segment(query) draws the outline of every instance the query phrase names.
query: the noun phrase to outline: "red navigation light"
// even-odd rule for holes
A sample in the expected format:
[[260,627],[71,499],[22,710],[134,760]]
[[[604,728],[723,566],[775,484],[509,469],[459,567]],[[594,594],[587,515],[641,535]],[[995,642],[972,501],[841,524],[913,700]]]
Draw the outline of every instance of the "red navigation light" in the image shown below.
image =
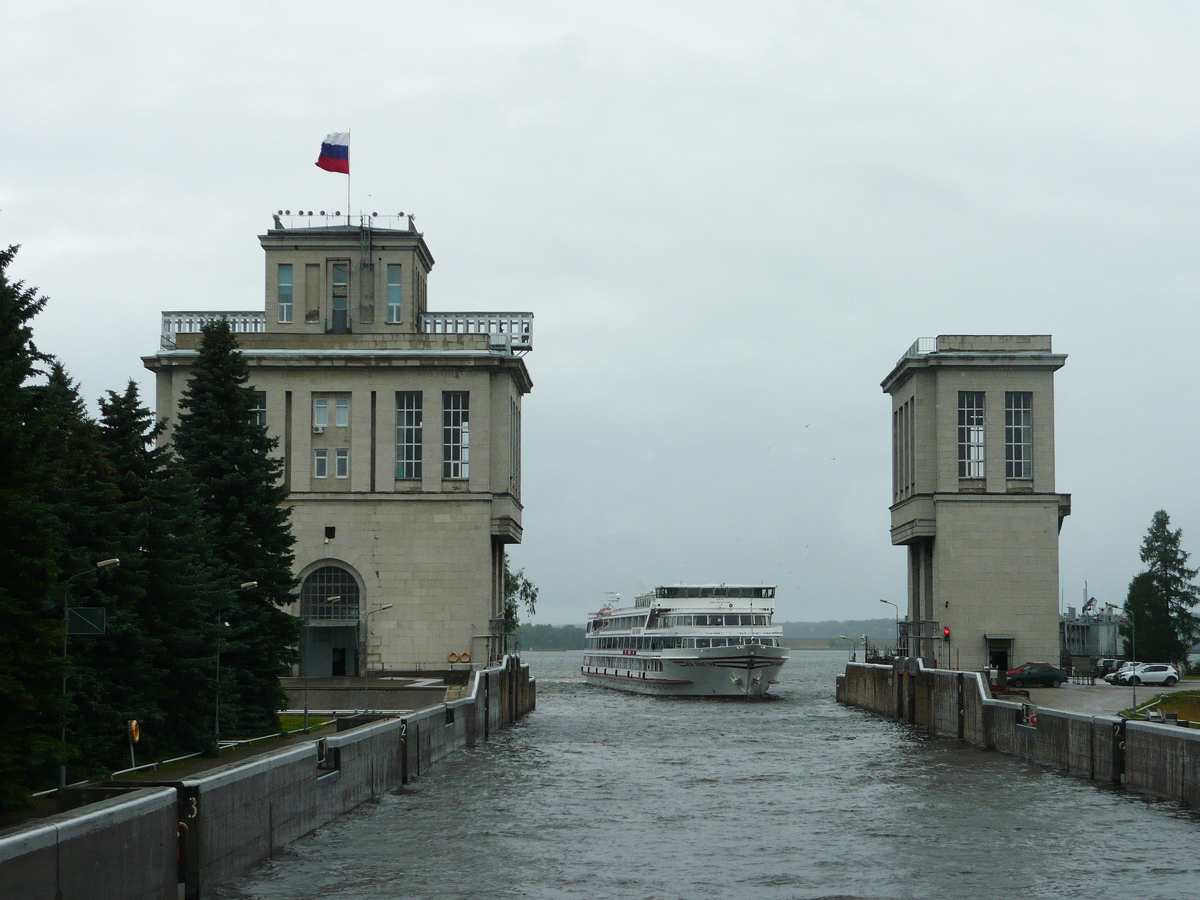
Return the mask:
[[943,627],[943,640],[949,641],[951,636],[951,632],[949,627]]

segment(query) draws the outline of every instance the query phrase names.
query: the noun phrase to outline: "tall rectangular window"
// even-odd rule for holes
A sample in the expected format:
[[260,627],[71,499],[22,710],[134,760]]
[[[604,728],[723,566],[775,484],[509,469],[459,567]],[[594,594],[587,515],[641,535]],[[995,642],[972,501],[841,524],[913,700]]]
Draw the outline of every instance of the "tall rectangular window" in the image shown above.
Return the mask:
[[349,398],[335,398],[335,425],[338,427],[348,427],[349,423]]
[[331,271],[331,297],[332,329],[333,333],[349,333],[348,305],[349,291],[349,265],[345,263],[332,264]]
[[319,478],[326,478],[328,475],[328,449],[316,449],[314,452],[314,477]]
[[469,478],[469,392],[461,391],[443,391],[443,478]]
[[985,477],[985,455],[984,432],[985,392],[960,391],[958,395],[958,473],[960,478],[980,479]]
[[1005,392],[1005,419],[1006,477],[1017,479],[1032,479],[1032,394],[1028,392]]
[[254,405],[251,409],[251,422],[262,427],[266,427],[266,393],[257,391],[254,394]]
[[328,427],[328,398],[315,398],[313,408],[313,427]]
[[515,399],[510,398],[510,491],[519,502],[520,496],[520,479],[521,475],[520,460],[521,445],[520,440],[520,409]]
[[341,479],[349,478],[349,450],[346,448],[337,448],[335,451],[335,477]]
[[387,269],[387,322],[395,324],[401,322],[402,318],[402,265],[388,264]]
[[278,322],[283,323],[291,323],[293,319],[293,266],[289,264],[279,264],[278,269]]
[[418,479],[422,477],[423,414],[422,401],[422,392],[396,392],[396,479]]

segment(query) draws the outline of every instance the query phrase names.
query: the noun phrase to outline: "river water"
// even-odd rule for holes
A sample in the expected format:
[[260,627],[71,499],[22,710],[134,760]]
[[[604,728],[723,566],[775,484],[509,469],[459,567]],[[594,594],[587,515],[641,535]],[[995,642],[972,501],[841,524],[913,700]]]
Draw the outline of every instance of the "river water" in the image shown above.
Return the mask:
[[514,728],[440,763],[419,780],[320,829],[222,892],[223,897],[262,900],[437,898],[662,898],[960,898],[1078,897],[1182,898],[1200,893],[1200,818],[1176,805],[1104,788],[839,706],[833,699],[834,675],[845,665],[843,652],[794,650],[771,699],[760,702],[667,699],[625,694],[582,684],[578,674],[582,653],[525,653],[538,682],[538,709]]

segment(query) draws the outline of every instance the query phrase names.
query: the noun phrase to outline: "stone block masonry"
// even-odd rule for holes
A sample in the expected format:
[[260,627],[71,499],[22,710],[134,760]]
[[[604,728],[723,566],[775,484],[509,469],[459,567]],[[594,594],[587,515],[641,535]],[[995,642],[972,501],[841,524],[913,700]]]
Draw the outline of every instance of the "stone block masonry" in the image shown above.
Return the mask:
[[908,659],[891,666],[850,663],[835,684],[838,702],[933,730],[984,748],[1009,753],[1079,778],[1116,785],[1179,801],[1192,808],[1200,804],[1200,731],[1177,726],[1036,708],[1032,720],[1024,704],[993,699],[981,673],[926,668],[918,659]]
[[[444,757],[504,729],[536,707],[536,684],[527,666],[511,655],[495,666],[474,672],[464,698],[234,763],[179,781],[148,784],[125,794],[0,833],[0,900],[172,900],[181,895],[193,900],[211,896],[219,885],[236,878],[291,842],[386,791],[419,776]],[[176,832],[178,822],[185,824],[183,839],[177,845]]]

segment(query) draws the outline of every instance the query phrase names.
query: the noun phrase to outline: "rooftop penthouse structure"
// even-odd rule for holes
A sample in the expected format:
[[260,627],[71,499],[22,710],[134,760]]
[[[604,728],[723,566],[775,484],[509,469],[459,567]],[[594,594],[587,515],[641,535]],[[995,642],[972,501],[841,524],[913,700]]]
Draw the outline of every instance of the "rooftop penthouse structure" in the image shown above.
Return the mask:
[[266,255],[263,310],[163,312],[160,350],[143,361],[157,377],[157,414],[172,427],[195,362],[203,323],[224,316],[235,331],[259,399],[255,414],[279,442],[292,516],[300,597],[292,611],[304,619],[300,672],[318,676],[412,672],[446,667],[449,657],[481,663],[504,652],[503,563],[505,545],[522,541],[521,466],[521,403],[533,386],[523,358],[532,349],[533,313],[428,312],[427,283],[434,261],[422,233],[410,228],[378,228],[365,216],[358,224],[285,227],[281,220],[258,239]]
[[908,549],[907,617],[901,622],[900,651],[951,668],[1009,667],[1028,661],[1057,662],[1059,655],[1058,533],[1070,509],[1070,495],[1055,492],[1054,372],[1063,366],[1067,356],[1053,353],[1050,335],[944,335],[915,341],[881,384],[892,399],[892,468],[891,541]]

